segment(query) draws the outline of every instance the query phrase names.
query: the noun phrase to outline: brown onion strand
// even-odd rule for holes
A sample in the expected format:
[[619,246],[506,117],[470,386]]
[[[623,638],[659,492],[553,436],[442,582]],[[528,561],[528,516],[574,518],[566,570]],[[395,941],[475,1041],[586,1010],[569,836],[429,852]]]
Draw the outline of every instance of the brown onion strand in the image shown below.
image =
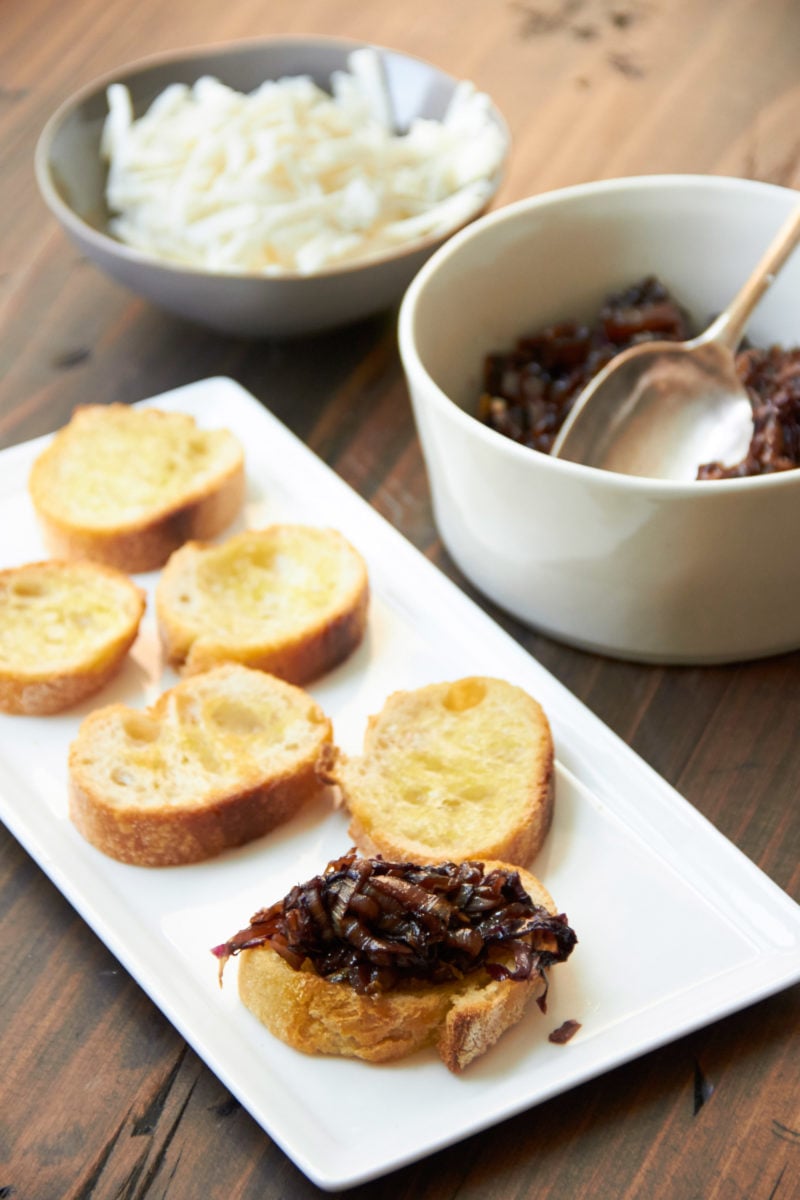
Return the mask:
[[227,959],[245,949],[268,944],[295,970],[309,964],[322,978],[352,986],[359,993],[380,993],[415,980],[442,984],[484,969],[491,979],[524,981],[567,958],[578,940],[563,914],[553,915],[529,898],[516,870],[494,869],[485,873],[482,862],[470,862],[423,865],[387,862],[381,858],[362,858],[354,850],[330,863],[323,874],[293,888],[284,899],[254,914],[250,925],[213,951],[220,960],[220,974]]

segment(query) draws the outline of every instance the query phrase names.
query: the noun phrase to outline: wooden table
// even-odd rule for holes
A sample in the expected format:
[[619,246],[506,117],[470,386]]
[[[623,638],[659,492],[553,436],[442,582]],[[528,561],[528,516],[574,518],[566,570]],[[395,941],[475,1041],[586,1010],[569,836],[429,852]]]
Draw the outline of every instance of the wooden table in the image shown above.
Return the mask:
[[[421,55],[490,92],[507,116],[514,138],[513,159],[498,202],[593,178],[656,172],[724,173],[800,186],[800,6],[789,0],[412,0],[355,4],[340,0],[171,0],[5,0],[0,11],[0,142],[2,148],[0,447],[54,430],[80,401],[135,400],[208,375],[227,374],[241,382],[448,574],[463,584],[436,537],[423,466],[396,351],[394,313],[302,343],[251,343],[214,336],[159,313],[102,277],[71,248],[38,198],[32,172],[34,141],[47,116],[65,96],[95,76],[152,51],[254,35],[319,32],[373,40]],[[295,1200],[319,1194],[210,1073],[10,835],[0,834],[2,908],[2,1091],[0,1095],[0,1196],[20,1200],[253,1198]],[[798,991],[794,988],[727,1018],[381,1181],[353,1190],[360,1197],[490,1197],[784,1200],[800,1195],[800,1118],[797,1063]],[[517,625],[486,605],[500,623],[785,890],[799,894],[800,654],[720,668],[668,669],[621,664],[568,649]]]

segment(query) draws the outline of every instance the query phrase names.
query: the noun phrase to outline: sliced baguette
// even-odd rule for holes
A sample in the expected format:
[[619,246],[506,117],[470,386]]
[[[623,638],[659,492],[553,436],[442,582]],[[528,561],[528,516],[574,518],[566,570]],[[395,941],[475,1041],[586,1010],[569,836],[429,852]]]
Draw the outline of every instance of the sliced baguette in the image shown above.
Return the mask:
[[83,722],[68,754],[70,817],[86,839],[109,856],[135,865],[160,866],[200,861],[265,834],[289,818],[323,788],[316,770],[328,752],[332,724],[308,694],[272,676],[231,664],[188,680],[163,693],[150,709],[140,712],[118,704],[95,711]]
[[329,776],[340,788],[351,817],[350,834],[362,853],[419,862],[491,858],[526,866],[540,849],[550,825],[553,807],[553,743],[548,720],[540,705],[523,690],[499,679],[470,677],[451,683],[441,683],[391,695],[380,713],[369,719],[361,758],[338,755]]
[[[328,981],[307,965],[296,971],[268,945],[242,950],[239,956],[238,989],[243,1004],[276,1036],[300,1052],[358,1058],[377,1063],[395,1060],[432,1045],[447,1067],[457,1074],[491,1047],[503,1033],[520,1020],[528,1003],[546,992],[547,982],[541,971],[535,970],[527,981],[493,980],[482,970],[457,981],[432,985],[423,983],[405,985],[402,989],[371,995],[359,993],[345,983]],[[555,915],[555,904],[545,888],[530,872],[501,863],[485,862],[485,873],[497,868],[518,871],[523,887],[533,901]]]
[[172,555],[161,576],[156,593],[156,609],[162,638],[168,658],[188,675],[227,661],[238,661],[298,684],[309,682],[343,661],[362,641],[366,624],[369,591],[366,566],[360,554],[335,530],[302,525],[277,524],[262,530],[241,532],[217,547],[190,542]]
[[88,558],[133,573],[159,568],[177,547],[190,538],[211,538],[226,528],[238,513],[244,498],[244,455],[238,440],[227,430],[202,431],[190,415],[116,404],[80,406],[33,464],[28,487],[52,554],[65,558]]
[[118,671],[137,635],[145,604],[144,593],[120,572],[91,562],[36,562],[0,571],[0,710],[16,714],[45,715],[61,711],[100,691]]

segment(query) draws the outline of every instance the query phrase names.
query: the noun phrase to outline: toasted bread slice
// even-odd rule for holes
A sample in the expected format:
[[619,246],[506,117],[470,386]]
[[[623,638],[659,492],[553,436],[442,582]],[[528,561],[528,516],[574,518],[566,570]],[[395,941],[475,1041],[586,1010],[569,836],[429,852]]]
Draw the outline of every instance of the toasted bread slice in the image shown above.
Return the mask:
[[89,562],[50,561],[33,563],[0,571],[0,710],[17,714],[44,715],[62,711],[100,690],[118,672],[137,634],[145,606],[144,593],[120,572]]
[[69,752],[70,817],[87,840],[113,858],[138,865],[159,866],[200,861],[261,836],[291,817],[307,801],[322,791],[317,769],[331,742],[331,724],[317,704],[304,691],[266,674],[233,664],[192,678],[163,693],[150,709],[138,712],[122,705],[110,705],[91,714],[82,724]]
[[202,431],[190,415],[116,404],[80,406],[33,464],[28,487],[52,554],[65,558],[89,558],[134,574],[159,568],[177,547],[190,538],[211,538],[226,528],[238,513],[244,498],[244,455],[238,440],[227,430]]
[[[352,1057],[378,1063],[395,1060],[432,1045],[448,1068],[456,1074],[485,1052],[520,1019],[530,1001],[544,995],[548,984],[541,969],[535,969],[527,980],[493,980],[485,969],[445,983],[410,982],[394,990],[372,994],[358,992],[346,982],[335,982],[322,977],[306,962],[301,969],[295,969],[267,944],[244,949],[239,954],[238,992],[244,1004],[277,1037],[303,1053]],[[555,904],[544,886],[529,872],[503,863],[485,862],[484,871],[516,869],[523,887],[534,903],[555,914]]]
[[161,635],[169,659],[188,675],[228,661],[238,661],[298,684],[312,680],[344,660],[362,640],[366,624],[369,591],[366,566],[360,554],[335,530],[302,525],[281,524],[233,536],[218,547],[191,542],[173,554],[162,574],[155,597]]
[[491,858],[522,865],[532,862],[552,822],[554,747],[548,720],[540,705],[523,690],[499,679],[470,677],[455,682],[435,684],[390,696],[381,712],[369,719],[362,758],[339,757],[332,767],[331,780],[339,785],[352,818],[349,833],[363,853],[422,862],[450,859]]

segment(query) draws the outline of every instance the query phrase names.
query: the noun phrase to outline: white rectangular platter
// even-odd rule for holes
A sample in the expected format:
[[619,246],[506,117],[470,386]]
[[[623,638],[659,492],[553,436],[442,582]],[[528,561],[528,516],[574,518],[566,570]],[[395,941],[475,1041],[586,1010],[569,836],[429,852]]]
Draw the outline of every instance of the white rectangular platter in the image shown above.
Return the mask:
[[[351,660],[310,689],[333,720],[336,740],[345,750],[358,751],[367,719],[392,691],[476,673],[504,677],[535,694],[550,715],[557,747],[557,815],[546,845],[533,867],[576,929],[580,942],[568,964],[554,970],[546,1016],[534,1005],[520,1024],[460,1078],[449,1074],[431,1050],[389,1067],[299,1055],[273,1038],[238,1002],[233,961],[220,991],[211,948],[246,924],[254,910],[281,897],[291,885],[318,873],[349,846],[344,816],[319,805],[264,839],[200,865],[166,869],[133,868],[110,860],[84,842],[67,819],[65,754],[81,720],[94,707],[117,700],[142,708],[177,680],[162,666],[151,604],[134,650],[119,678],[91,702],[55,718],[0,717],[0,817],[202,1058],[301,1170],[318,1186],[331,1192],[372,1179],[465,1137],[800,979],[800,909],[652,770],[244,390],[228,379],[214,377],[148,401],[192,413],[203,427],[228,426],[246,446],[249,489],[243,523],[255,528],[281,519],[336,526],[361,550],[369,566],[373,596],[368,637]],[[26,491],[27,474],[44,438],[0,453],[0,567],[46,556]],[[581,1022],[581,1030],[566,1046],[551,1044],[546,1035],[569,1017]],[[155,574],[138,578],[152,596]]]

